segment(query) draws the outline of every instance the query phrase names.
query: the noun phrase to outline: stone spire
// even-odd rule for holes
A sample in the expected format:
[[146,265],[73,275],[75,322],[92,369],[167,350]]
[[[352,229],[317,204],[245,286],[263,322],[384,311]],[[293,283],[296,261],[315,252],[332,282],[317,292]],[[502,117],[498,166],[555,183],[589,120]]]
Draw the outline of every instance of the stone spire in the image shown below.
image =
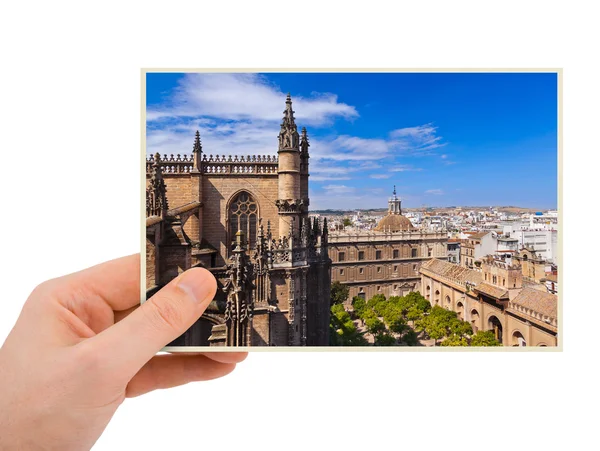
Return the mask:
[[248,346],[250,338],[249,334],[253,313],[254,304],[252,298],[252,291],[255,287],[253,281],[254,279],[253,266],[246,253],[244,235],[242,231],[236,232],[236,245],[232,252],[233,254],[227,267],[227,279],[223,287],[223,290],[227,297],[226,307],[224,315],[227,328],[227,340],[226,344],[229,346]]
[[302,127],[301,134],[300,149],[302,154],[306,154],[308,157],[308,147],[310,146],[307,134],[307,131],[305,127]]
[[295,122],[291,98],[288,94],[279,136],[278,161],[278,198],[275,203],[278,209],[279,219],[278,234],[283,238],[288,230],[296,231],[297,227],[293,227],[292,222],[300,223],[295,218],[304,214],[308,206],[301,194],[301,159],[299,145],[299,136]]
[[195,139],[192,152],[193,156],[193,170],[198,171],[200,168],[202,153],[202,148],[199,131],[197,130],[195,135]]
[[401,214],[401,200],[397,197],[396,192],[396,187],[394,184],[394,188],[392,196],[388,201],[388,214],[402,215]]
[[166,186],[162,174],[160,153],[156,153],[154,156],[154,161],[152,167],[152,171],[148,186],[146,190],[146,216],[157,216],[164,217],[168,209],[166,194]]
[[289,92],[286,99],[286,107],[282,121],[279,137],[279,149],[282,150],[284,149],[289,150],[293,149],[298,151],[299,145],[299,137],[294,117],[294,112],[292,108],[292,101]]

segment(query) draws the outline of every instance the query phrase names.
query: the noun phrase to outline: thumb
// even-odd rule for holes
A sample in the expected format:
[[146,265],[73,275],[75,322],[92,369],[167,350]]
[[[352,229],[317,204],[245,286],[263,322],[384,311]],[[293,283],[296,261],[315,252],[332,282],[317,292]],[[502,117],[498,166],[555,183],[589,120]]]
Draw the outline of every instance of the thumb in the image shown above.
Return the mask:
[[91,352],[110,356],[108,366],[118,371],[126,371],[131,377],[163,347],[182,334],[198,320],[214,297],[217,288],[216,279],[208,270],[201,268],[193,268],[186,271],[164,287],[124,319],[92,338],[83,342],[94,348]]

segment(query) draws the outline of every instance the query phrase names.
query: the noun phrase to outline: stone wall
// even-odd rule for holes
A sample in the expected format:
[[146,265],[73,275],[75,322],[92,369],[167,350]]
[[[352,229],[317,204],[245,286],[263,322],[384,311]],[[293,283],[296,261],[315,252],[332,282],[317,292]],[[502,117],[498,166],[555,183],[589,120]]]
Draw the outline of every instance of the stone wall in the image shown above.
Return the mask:
[[216,265],[226,264],[222,256],[228,255],[227,211],[229,202],[235,194],[242,190],[249,192],[258,204],[259,216],[263,222],[263,227],[267,226],[267,220],[270,220],[273,236],[278,236],[278,212],[275,203],[278,197],[278,179],[276,175],[254,176],[247,177],[234,175],[222,176],[205,174],[202,181],[203,205],[203,211],[202,236],[220,253]]

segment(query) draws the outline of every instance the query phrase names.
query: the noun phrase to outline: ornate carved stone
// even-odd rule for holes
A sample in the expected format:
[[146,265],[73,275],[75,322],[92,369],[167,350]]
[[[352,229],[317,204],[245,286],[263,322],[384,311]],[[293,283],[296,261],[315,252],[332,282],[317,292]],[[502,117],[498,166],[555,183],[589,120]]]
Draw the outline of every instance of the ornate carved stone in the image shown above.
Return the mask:
[[161,161],[160,154],[156,153],[154,156],[151,175],[148,188],[146,190],[146,216],[159,216],[163,217],[167,214],[168,207],[166,195],[166,188],[164,180],[162,176]]
[[236,245],[226,271],[227,277],[223,290],[227,297],[226,306],[224,316],[227,327],[227,346],[246,346],[250,345],[250,329],[249,324],[251,321],[254,306],[252,296],[252,292],[255,287],[254,282],[253,265],[248,258],[245,249],[244,236],[243,232],[238,231],[236,235]]
[[277,206],[279,213],[287,213],[294,214],[303,213],[308,210],[309,203],[309,199],[279,199],[275,201],[275,205]]

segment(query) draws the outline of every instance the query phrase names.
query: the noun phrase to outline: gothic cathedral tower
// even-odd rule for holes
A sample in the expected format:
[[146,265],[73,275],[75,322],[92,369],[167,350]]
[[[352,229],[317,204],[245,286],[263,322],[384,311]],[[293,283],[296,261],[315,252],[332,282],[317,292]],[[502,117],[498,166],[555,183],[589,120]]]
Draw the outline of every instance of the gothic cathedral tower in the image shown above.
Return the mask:
[[287,303],[289,331],[288,345],[298,345],[321,346],[328,344],[329,334],[330,262],[327,251],[327,227],[326,220],[323,224],[317,219],[311,224],[308,218],[309,195],[308,191],[309,163],[309,143],[306,129],[299,135],[295,121],[291,98],[288,93],[279,135],[278,156],[278,197],[279,235],[283,238],[287,237],[292,252],[284,275],[289,294]]

